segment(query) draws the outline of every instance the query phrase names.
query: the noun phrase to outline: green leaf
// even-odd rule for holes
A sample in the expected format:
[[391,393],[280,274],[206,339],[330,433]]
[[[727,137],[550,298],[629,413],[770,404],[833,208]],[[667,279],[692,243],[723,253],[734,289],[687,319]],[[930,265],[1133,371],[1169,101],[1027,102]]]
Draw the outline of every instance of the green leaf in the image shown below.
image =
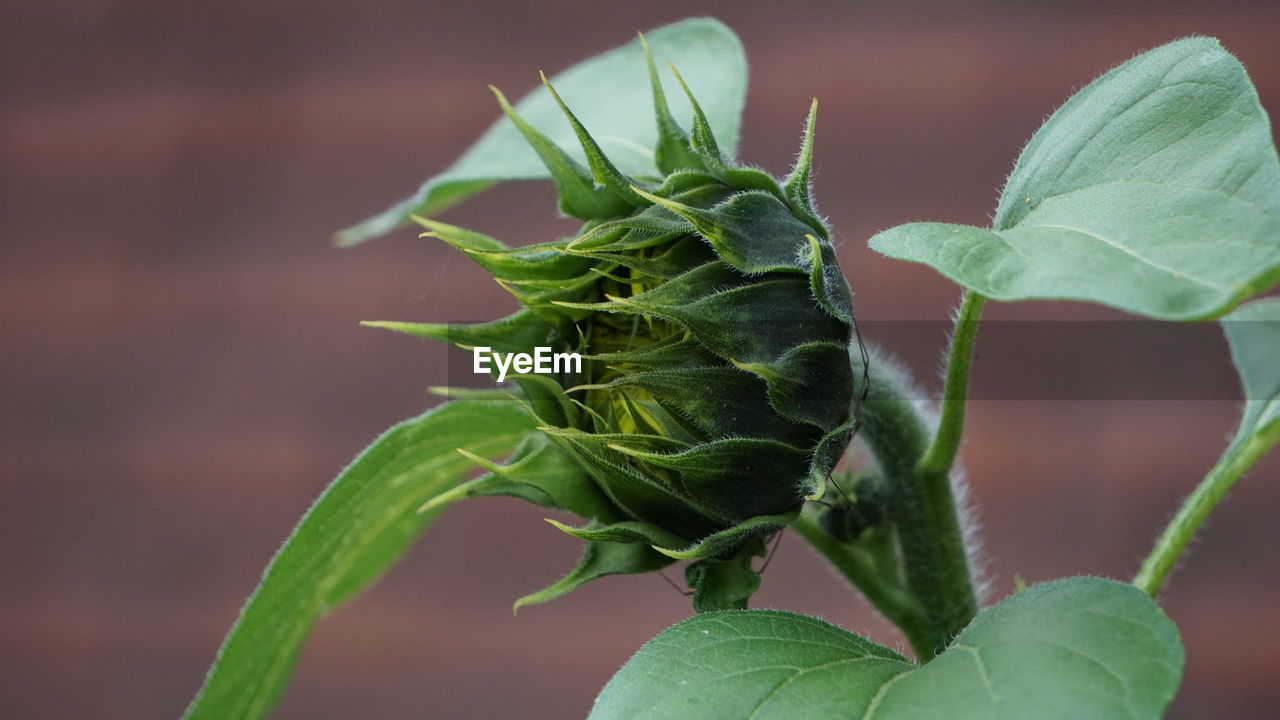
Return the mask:
[[590,720],[714,720],[729,718],[783,718],[787,720],[857,718],[861,709],[882,685],[914,667],[899,654],[817,619],[777,610],[710,612],[683,621],[649,641],[604,687],[590,715]]
[[591,720],[680,718],[687,720],[738,718],[797,720],[843,718],[867,720],[972,720],[1078,717],[1094,720],[1141,720],[1159,717],[1178,688],[1184,657],[1176,628],[1150,599],[1134,587],[1105,579],[1080,577],[1044,583],[1010,597],[977,617],[945,652],[921,668],[896,653],[814,618],[775,611],[736,611],[698,615],[651,639],[607,684],[592,710]]
[[1233,361],[1241,379],[1246,405],[1239,435],[1254,434],[1259,435],[1280,432],[1280,389],[1280,325],[1280,298],[1273,297],[1252,302],[1241,307],[1222,320],[1221,324],[1229,344]]
[[[621,173],[651,177],[658,173],[654,157],[658,136],[645,56],[639,39],[585,61],[552,78],[554,86]],[[468,150],[446,170],[430,179],[412,196],[385,211],[337,234],[336,239],[341,245],[353,245],[403,226],[410,214],[433,215],[489,187],[498,181],[548,178],[550,173],[515,125],[502,117]],[[659,62],[673,62],[694,89],[716,135],[729,149],[737,145],[742,109],[745,102],[747,67],[740,41],[726,25],[709,18],[695,18],[674,23],[646,33],[649,46]],[[576,135],[548,91],[540,86],[514,106],[521,117],[580,164],[587,164]],[[664,72],[662,79],[671,112],[678,118],[692,118],[692,107],[674,79]]]
[[471,466],[471,461],[456,451],[459,447],[486,458],[507,453],[534,428],[531,418],[513,401],[455,400],[390,428],[354,460],[320,496],[269,564],[260,583],[225,640],[205,682],[184,716],[188,719],[246,720],[264,717],[277,702],[314,622],[379,578],[436,517],[439,512],[416,513],[418,506],[452,487]]
[[912,223],[873,236],[870,246],[891,257],[925,263],[967,288],[997,300],[1074,299],[1093,301],[1157,319],[1194,320],[1215,317],[1280,280],[1280,168],[1267,116],[1243,67],[1212,38],[1186,38],[1147,52],[1110,71],[1078,93],[1046,122],[1025,148],[1003,192],[992,229],[934,223]]

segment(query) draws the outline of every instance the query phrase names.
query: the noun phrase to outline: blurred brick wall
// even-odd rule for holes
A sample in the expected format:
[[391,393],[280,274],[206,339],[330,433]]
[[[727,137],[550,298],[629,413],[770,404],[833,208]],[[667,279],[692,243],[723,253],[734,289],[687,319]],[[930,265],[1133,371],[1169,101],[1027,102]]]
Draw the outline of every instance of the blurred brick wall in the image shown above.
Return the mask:
[[[1280,112],[1280,5],[1263,3],[1163,4],[1149,14],[1114,3],[770,3],[500,4],[249,2],[197,3],[4,3],[0,10],[0,691],[0,717],[175,718],[195,691],[220,640],[271,554],[330,477],[379,430],[433,402],[421,389],[444,378],[441,349],[356,326],[358,319],[464,319],[502,314],[513,302],[466,261],[408,232],[349,252],[329,248],[328,233],[382,207],[449,162],[495,115],[488,82],[520,95],[548,72],[694,11],[717,15],[741,33],[753,66],[742,156],[780,174],[790,162],[810,95],[820,96],[818,199],[843,241],[839,251],[864,320],[945,319],[958,293],[928,269],[890,262],[865,250],[865,237],[886,226],[920,218],[983,224],[1022,142],[1071,91],[1139,50],[1194,32],[1218,36],[1247,64],[1271,112]],[[380,586],[317,628],[277,718],[555,718],[584,716],[597,689],[644,640],[689,613],[687,602],[656,577],[610,579],[512,619],[509,602],[572,566],[578,546],[542,524],[538,509],[496,499],[454,509]],[[974,402],[964,459],[982,518],[994,598],[1010,590],[1014,572],[1032,581],[1081,572],[1128,577],[1174,506],[1215,459],[1236,416],[1230,396],[1216,401]],[[1187,679],[1171,717],[1269,718],[1279,700],[1280,647],[1275,636],[1280,461],[1272,457],[1241,484],[1163,598],[1188,646]],[[791,536],[768,571],[758,604],[814,613],[893,645],[899,639]],[[520,244],[563,232],[545,183],[500,187],[446,217]],[[1036,303],[989,308],[989,319],[1113,319],[1121,316],[1093,306]],[[1102,373],[1123,347],[1100,345],[1036,366],[1047,382],[1089,366]],[[936,387],[937,343],[908,357],[926,386]],[[1192,355],[1208,375],[1226,373],[1222,352]]]

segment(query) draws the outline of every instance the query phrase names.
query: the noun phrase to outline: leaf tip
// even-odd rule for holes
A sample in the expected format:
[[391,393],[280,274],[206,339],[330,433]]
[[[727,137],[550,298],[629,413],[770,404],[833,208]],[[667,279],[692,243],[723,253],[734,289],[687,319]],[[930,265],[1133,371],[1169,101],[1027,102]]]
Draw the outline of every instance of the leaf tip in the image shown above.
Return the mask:
[[571,536],[577,537],[575,528],[551,518],[543,518],[544,521],[564,533]]

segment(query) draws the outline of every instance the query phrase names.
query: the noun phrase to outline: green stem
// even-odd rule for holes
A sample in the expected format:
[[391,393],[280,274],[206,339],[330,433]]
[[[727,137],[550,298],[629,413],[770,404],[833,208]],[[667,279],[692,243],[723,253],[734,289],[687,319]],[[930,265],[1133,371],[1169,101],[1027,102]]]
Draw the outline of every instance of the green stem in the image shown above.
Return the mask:
[[939,419],[939,424],[932,441],[917,466],[917,474],[923,477],[938,477],[946,475],[954,463],[958,453],[963,430],[969,374],[979,321],[985,301],[985,296],[967,290],[957,315],[951,340],[944,392]]
[[[929,429],[918,409],[922,401],[911,394],[909,381],[891,362],[882,358],[870,364],[871,387],[863,412],[862,438],[876,458],[890,495],[887,510],[897,539],[906,586],[922,610],[921,629],[911,643],[921,661],[926,662],[939,653],[976,616],[977,606],[964,540],[948,475],[950,461],[939,471],[938,466],[920,463],[930,448],[946,446],[935,439],[931,443]],[[950,401],[948,432],[958,433],[963,416],[963,399],[973,335],[973,322],[960,323],[953,343],[952,364],[963,364],[963,372],[949,372],[947,394]],[[966,299],[960,319],[975,321],[982,300]],[[854,356],[855,376],[861,369],[861,358]]]
[[902,630],[914,649],[928,645],[928,635],[921,607],[915,599],[894,577],[896,569],[886,561],[885,555],[872,552],[858,544],[837,541],[823,532],[812,513],[803,513],[792,527],[863,593],[876,609]]
[[1133,584],[1154,598],[1158,593],[1184,551],[1201,526],[1239,478],[1280,439],[1280,421],[1259,432],[1251,425],[1242,427],[1219,460],[1184,503],[1158,540],[1133,580]]

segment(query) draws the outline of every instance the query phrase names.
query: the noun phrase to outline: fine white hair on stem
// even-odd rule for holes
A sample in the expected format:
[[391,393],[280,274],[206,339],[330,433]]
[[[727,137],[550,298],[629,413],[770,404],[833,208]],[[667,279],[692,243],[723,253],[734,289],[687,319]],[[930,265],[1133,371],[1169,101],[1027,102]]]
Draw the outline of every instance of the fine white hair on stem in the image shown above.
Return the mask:
[[978,607],[981,609],[989,596],[991,585],[987,570],[988,557],[981,541],[979,509],[970,500],[970,490],[963,467],[958,462],[951,470],[949,478],[959,523],[973,590]]
[[[983,605],[991,588],[991,583],[987,573],[987,557],[981,541],[979,510],[972,502],[966,472],[958,457],[948,474],[975,597],[979,609]],[[952,328],[943,347],[939,371],[945,385],[950,349],[963,307],[963,300],[954,306],[950,313]],[[938,410],[932,408],[929,417],[931,431],[936,432]]]
[[[975,597],[980,608],[989,596],[991,585],[987,572],[987,557],[981,542],[979,513],[971,501],[969,488],[963,466],[957,461],[948,475]],[[913,378],[909,369],[897,358],[878,346],[868,343],[868,351],[872,362],[880,373],[890,375],[906,397],[910,399],[931,435],[937,431],[939,411],[937,402],[929,397]],[[958,307],[952,314],[954,320],[959,311]],[[945,374],[945,361],[942,368]]]

